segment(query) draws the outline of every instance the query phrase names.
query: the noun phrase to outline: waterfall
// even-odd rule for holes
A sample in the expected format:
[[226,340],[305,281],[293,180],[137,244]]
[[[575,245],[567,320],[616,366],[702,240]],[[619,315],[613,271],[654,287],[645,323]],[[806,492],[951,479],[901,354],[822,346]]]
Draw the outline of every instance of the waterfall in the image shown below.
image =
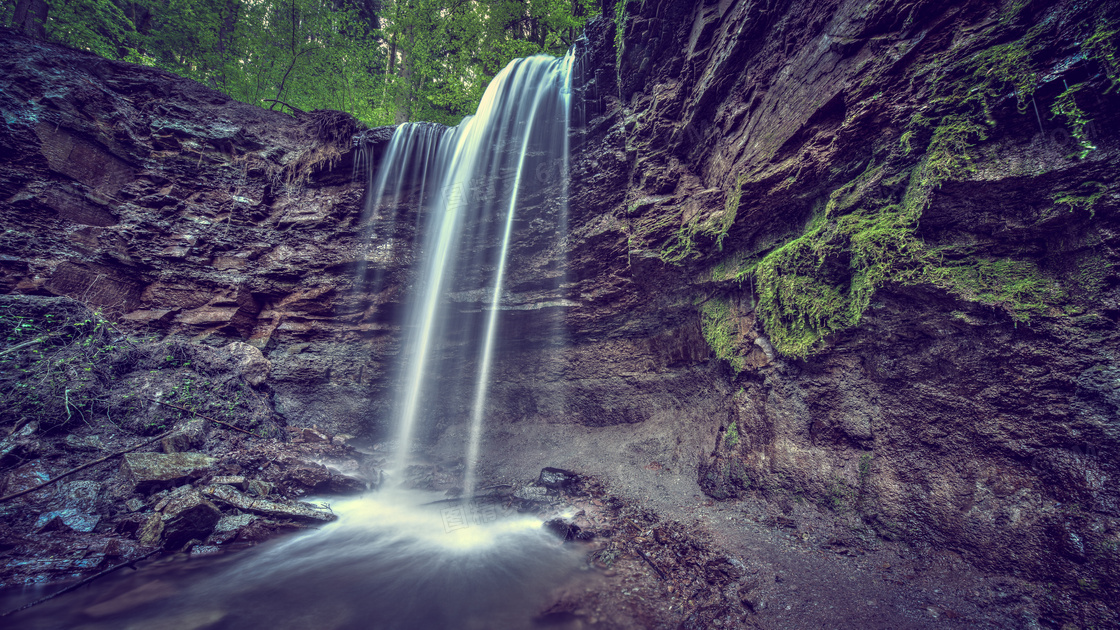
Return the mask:
[[[411,288],[404,302],[403,336],[393,414],[397,428],[397,450],[392,473],[406,470],[421,425],[430,420],[445,425],[466,419],[470,426],[465,455],[464,496],[472,495],[503,309],[513,308],[507,287],[512,238],[528,197],[536,209],[546,208],[559,227],[565,225],[573,53],[561,59],[541,55],[513,61],[492,80],[475,114],[453,129],[425,123],[403,124],[395,131],[376,175],[369,176],[366,219],[389,226],[384,238],[391,237],[398,214],[418,206]],[[359,282],[372,283],[376,293],[384,279],[363,269]],[[381,235],[372,233],[369,246],[376,249]]]

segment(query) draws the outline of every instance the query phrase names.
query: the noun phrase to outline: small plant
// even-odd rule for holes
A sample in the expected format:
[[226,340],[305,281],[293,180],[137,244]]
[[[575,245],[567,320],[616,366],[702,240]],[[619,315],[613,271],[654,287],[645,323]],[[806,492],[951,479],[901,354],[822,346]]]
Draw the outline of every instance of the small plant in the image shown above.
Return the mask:
[[737,421],[732,421],[725,433],[725,442],[729,448],[734,448],[738,443],[740,438],[737,426]]

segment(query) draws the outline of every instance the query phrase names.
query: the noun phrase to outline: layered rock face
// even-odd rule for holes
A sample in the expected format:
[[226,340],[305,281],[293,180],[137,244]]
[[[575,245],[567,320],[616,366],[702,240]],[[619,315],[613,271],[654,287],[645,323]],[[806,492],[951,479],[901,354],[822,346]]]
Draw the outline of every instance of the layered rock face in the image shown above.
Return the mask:
[[[702,491],[719,500],[808,500],[832,511],[858,515],[860,527],[879,536],[954,550],[982,567],[1034,581],[1050,594],[1027,606],[1046,621],[1114,622],[1118,522],[1117,261],[1117,13],[1115,3],[939,3],[792,0],[777,2],[621,2],[617,16],[593,22],[577,68],[580,109],[573,140],[569,235],[561,248],[538,246],[558,220],[531,206],[522,210],[507,285],[511,294],[492,389],[484,473],[530,479],[543,464],[599,475],[615,490],[659,506]],[[265,385],[278,412],[292,423],[383,436],[416,221],[379,224],[362,212],[364,180],[352,181],[351,125],[329,114],[290,116],[237,104],[188,80],[9,37],[3,46],[4,165],[0,180],[5,292],[71,296],[152,331],[211,343],[248,342],[261,348],[273,366]],[[465,417],[432,419],[431,434],[450,457],[461,452]],[[485,286],[459,286],[453,296],[467,311],[481,308]],[[375,286],[353,279],[372,268],[385,280]]]
[[[354,314],[353,271],[371,254],[359,241],[364,178],[352,179],[354,120],[338,112],[293,116],[238,103],[199,84],[158,71],[36,42],[5,32],[0,85],[5,119],[0,180],[0,215],[6,228],[0,239],[3,291],[34,295],[65,295],[86,303],[122,325],[215,345],[242,340],[274,355],[270,384],[278,410],[358,432],[374,393],[361,385],[379,370],[376,348],[383,343],[387,320],[360,321],[340,315]],[[372,133],[374,145],[389,135]]]
[[[622,160],[624,174],[580,200],[577,234],[597,249],[596,296],[627,316],[614,333],[650,338],[644,312],[669,313],[663,332],[678,324],[673,299],[696,319],[722,367],[717,375],[702,351],[669,369],[679,377],[707,360],[693,392],[712,406],[702,410],[681,399],[681,436],[696,432],[691,422],[718,424],[718,435],[698,462],[699,484],[715,499],[809,500],[833,511],[859,514],[863,526],[887,538],[954,549],[984,567],[1043,583],[1051,593],[1035,604],[1043,619],[1113,623],[1118,535],[1117,346],[1117,106],[1115,57],[1117,13],[1115,3],[983,3],[957,6],[917,2],[639,3],[620,4],[617,80],[580,160],[598,163],[589,184],[610,175]],[[649,357],[634,351],[630,367]]]

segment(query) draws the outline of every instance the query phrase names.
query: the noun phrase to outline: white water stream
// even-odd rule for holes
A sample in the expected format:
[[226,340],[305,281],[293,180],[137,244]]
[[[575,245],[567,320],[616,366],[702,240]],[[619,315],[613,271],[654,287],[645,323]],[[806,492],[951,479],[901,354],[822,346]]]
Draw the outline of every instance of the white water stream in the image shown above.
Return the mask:
[[[464,496],[471,496],[477,483],[477,466],[499,329],[512,236],[523,191],[544,181],[558,181],[559,205],[565,205],[573,54],[560,59],[544,56],[514,60],[491,81],[475,116],[466,118],[458,127],[444,129],[425,124],[405,124],[397,129],[382,161],[383,167],[369,193],[367,216],[384,220],[382,205],[400,206],[409,191],[418,191],[413,203],[420,202],[424,216],[417,244],[420,253],[414,290],[406,302],[405,338],[399,360],[402,370],[395,408],[398,451],[389,477],[403,476],[426,413],[441,415],[453,413],[424,403],[433,394],[432,383],[450,381],[458,366],[472,366],[468,438],[465,450]],[[460,348],[470,356],[455,356],[451,364],[437,358],[453,344],[450,332],[464,327],[457,320],[472,317],[447,298],[451,289],[486,290],[489,299],[483,308],[484,321],[477,337]]]

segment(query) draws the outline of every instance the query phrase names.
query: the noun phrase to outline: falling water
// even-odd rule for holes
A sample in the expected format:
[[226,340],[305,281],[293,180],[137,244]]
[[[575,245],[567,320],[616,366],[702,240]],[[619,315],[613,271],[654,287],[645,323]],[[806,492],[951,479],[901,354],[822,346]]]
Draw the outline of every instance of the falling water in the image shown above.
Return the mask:
[[[396,284],[385,277],[394,261],[415,258],[406,306],[395,414],[399,425],[396,470],[403,473],[422,420],[469,421],[464,496],[471,497],[503,311],[518,310],[525,316],[559,303],[560,277],[550,289],[540,273],[530,274],[534,289],[515,296],[517,270],[537,251],[560,246],[565,224],[573,55],[561,59],[536,57],[514,61],[493,79],[476,114],[453,128],[424,123],[403,125],[396,130],[377,169],[371,168],[374,156],[361,152],[368,171],[367,220],[373,226],[363,268],[358,281],[364,293],[375,295]],[[435,493],[381,488],[380,492],[332,504],[339,521],[241,554],[155,562],[135,573],[123,572],[22,614],[15,622],[17,628],[87,627],[92,629],[128,627],[297,628],[440,628],[537,627],[534,618],[548,597],[548,589],[575,574],[583,556],[580,550],[559,544],[538,518],[509,512],[470,522]],[[512,238],[517,230],[532,221],[535,245]],[[410,210],[417,210],[415,223],[397,221]],[[470,401],[469,413],[459,404],[444,404],[448,399]],[[411,256],[406,256],[403,243],[413,241]],[[446,391],[432,383],[454,385]]]
[[[456,128],[440,128],[425,124],[403,124],[394,134],[368,198],[371,217],[377,219],[383,207],[401,208],[403,198],[413,194],[425,217],[418,236],[419,261],[405,323],[405,337],[400,359],[402,371],[395,411],[398,435],[397,473],[406,468],[422,415],[453,413],[448,410],[424,411],[426,396],[432,395],[431,383],[446,381],[462,366],[472,365],[471,402],[463,495],[472,495],[500,318],[506,296],[505,283],[518,211],[527,196],[540,192],[543,182],[557,182],[556,198],[548,201],[561,206],[565,203],[573,55],[559,59],[541,56],[513,61],[492,80],[475,115],[467,118]],[[474,290],[487,297],[474,314],[447,299],[451,290]],[[438,354],[461,340],[462,332],[473,327],[478,329],[473,339],[460,343],[464,355],[436,363]]]

